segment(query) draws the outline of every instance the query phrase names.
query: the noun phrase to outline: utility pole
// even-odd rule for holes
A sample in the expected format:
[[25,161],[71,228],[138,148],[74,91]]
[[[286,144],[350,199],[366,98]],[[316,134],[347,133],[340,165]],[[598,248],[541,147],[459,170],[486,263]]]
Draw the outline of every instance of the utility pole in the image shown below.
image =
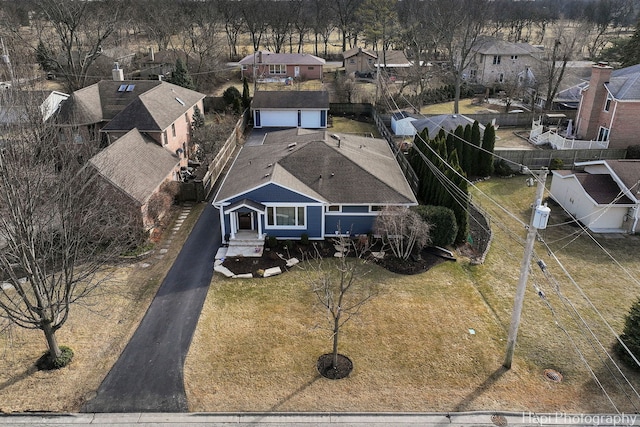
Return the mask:
[[509,331],[507,345],[506,355],[503,367],[507,369],[511,368],[516,341],[523,305],[527,281],[529,273],[529,268],[536,236],[537,230],[546,228],[548,218],[550,210],[547,206],[541,206],[548,171],[544,169],[538,172],[538,181],[535,201],[534,202],[526,241],[524,254],[520,269],[520,275],[516,293]]

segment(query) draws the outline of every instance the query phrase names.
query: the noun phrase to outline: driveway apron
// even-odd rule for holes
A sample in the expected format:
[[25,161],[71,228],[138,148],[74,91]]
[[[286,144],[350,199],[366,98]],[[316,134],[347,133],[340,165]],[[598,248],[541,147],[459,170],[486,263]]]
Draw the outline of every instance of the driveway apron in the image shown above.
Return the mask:
[[183,366],[212,277],[214,258],[221,241],[218,211],[208,202],[200,217],[160,287],[141,323],[121,355],[100,386],[95,397],[84,405],[82,412],[188,412],[183,377]]

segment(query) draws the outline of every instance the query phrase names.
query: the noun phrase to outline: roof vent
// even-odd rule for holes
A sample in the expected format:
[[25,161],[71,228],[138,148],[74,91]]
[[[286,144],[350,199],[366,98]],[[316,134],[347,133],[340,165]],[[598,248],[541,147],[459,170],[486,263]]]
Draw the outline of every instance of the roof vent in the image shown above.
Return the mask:
[[268,173],[264,175],[264,178],[267,178],[271,175]]
[[273,163],[269,163],[267,166],[267,168],[269,168],[273,166]]
[[183,106],[185,106],[185,102],[179,98],[177,97],[175,97],[175,100]]
[[297,144],[295,141],[294,143],[288,144],[287,148],[290,149],[295,148],[293,147],[297,146]]

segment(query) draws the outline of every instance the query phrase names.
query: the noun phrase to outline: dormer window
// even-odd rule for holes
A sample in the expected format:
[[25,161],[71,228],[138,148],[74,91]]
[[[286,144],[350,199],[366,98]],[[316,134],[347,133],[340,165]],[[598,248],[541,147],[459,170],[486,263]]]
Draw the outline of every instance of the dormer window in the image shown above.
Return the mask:
[[493,65],[497,65],[501,64],[501,56],[497,55],[494,55],[493,58]]

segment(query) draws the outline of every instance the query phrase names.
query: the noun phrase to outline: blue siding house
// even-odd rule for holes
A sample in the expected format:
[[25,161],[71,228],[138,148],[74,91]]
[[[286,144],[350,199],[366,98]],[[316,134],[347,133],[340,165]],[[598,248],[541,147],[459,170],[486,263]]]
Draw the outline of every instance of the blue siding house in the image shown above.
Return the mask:
[[212,203],[219,211],[223,236],[229,241],[248,235],[261,241],[267,236],[274,236],[279,239],[300,239],[302,235],[319,240],[339,234],[365,234],[372,231],[379,211],[386,206],[417,206],[417,201],[400,168],[386,140],[351,135],[331,134],[325,130],[311,130],[301,128],[268,133],[260,145],[246,146],[241,149]]

